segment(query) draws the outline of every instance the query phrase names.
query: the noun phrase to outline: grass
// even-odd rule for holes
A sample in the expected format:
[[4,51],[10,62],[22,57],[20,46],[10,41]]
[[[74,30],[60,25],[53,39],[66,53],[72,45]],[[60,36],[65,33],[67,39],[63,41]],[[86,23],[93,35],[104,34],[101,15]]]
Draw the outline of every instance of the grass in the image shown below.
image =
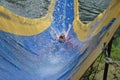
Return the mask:
[[[102,54],[95,62],[88,70],[83,77],[82,80],[102,80],[104,69],[105,65],[104,67],[105,61],[105,56]],[[111,59],[114,61],[120,61],[120,36],[116,38],[115,38],[113,42],[111,53]],[[108,80],[119,80],[120,76],[119,78],[120,74],[120,68],[118,68],[118,67],[114,65],[110,65],[108,75]],[[95,78],[94,76],[95,73]],[[99,63],[99,67],[98,65]]]
[[111,58],[114,60],[120,60],[120,37],[119,37],[115,40],[117,41],[117,45],[113,44],[112,47]]

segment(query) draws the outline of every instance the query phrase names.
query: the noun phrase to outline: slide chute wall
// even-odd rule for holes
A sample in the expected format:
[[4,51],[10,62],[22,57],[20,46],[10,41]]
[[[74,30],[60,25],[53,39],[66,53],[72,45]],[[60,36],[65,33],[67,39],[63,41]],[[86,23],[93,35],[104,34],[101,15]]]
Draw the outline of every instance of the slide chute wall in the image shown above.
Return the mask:
[[[83,24],[79,19],[78,0],[52,0],[51,3],[48,13],[44,16],[40,18],[34,19],[23,17],[14,13],[2,6],[0,6],[0,80],[67,80],[69,79],[78,80],[88,68],[100,54],[102,50],[101,46],[105,43],[107,44],[110,40],[113,35],[118,28],[120,24],[120,1],[118,0],[114,0],[111,4],[104,12],[100,14],[91,22],[87,24]],[[65,40],[64,42],[60,42],[58,37],[62,34],[66,35],[65,36]]]

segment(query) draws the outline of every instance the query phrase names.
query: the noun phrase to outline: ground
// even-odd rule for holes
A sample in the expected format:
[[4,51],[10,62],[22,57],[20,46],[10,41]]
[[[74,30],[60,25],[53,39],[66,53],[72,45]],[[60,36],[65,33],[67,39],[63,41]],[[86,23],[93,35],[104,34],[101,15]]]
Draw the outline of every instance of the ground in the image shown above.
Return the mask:
[[[108,73],[107,80],[120,80],[120,35],[119,37],[120,33],[120,28],[119,28],[115,35],[116,35],[118,36],[114,39],[112,47],[111,55],[111,59],[113,59],[113,61],[117,61],[118,65],[114,64],[110,64],[109,67]],[[98,56],[98,58],[95,62],[88,70],[84,75],[82,79],[83,80],[103,80],[103,76],[105,64],[105,58],[103,54],[101,54],[99,58]]]

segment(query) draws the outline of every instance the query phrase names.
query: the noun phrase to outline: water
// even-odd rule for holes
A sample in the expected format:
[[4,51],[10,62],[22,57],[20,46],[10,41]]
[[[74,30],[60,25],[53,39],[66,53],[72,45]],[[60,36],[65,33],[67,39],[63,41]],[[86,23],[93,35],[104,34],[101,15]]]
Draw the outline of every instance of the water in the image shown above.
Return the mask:
[[[19,15],[31,18],[39,18],[43,16],[47,13],[49,5],[50,5],[51,0],[1,0],[0,3],[0,5],[2,5]],[[112,0],[78,0],[80,5],[79,4],[80,19],[83,23],[87,23],[91,21],[100,13],[104,11],[104,9],[106,9]]]
[[109,5],[112,0],[78,0],[79,2],[79,13],[80,11],[79,15],[80,15],[79,19],[84,23],[89,23],[89,22],[94,20],[98,14],[104,11]]
[[47,13],[48,9],[49,6],[51,1],[49,0],[0,0],[0,5],[1,5],[9,9],[13,12],[22,16],[28,17],[31,18],[39,18],[43,16]]
[[[73,33],[73,28],[70,24],[72,23],[71,17],[71,15],[67,13],[67,15],[70,15],[70,16],[67,16],[70,20],[66,20],[66,14],[65,9],[62,7],[67,5],[61,5],[63,1],[63,4],[64,4],[64,0],[57,0],[59,4],[57,5],[56,14],[54,13],[55,20],[54,21],[52,24],[51,28],[48,29],[42,33],[34,36],[24,37],[26,36],[17,36],[12,34],[8,34],[3,32],[1,32],[0,39],[2,46],[0,46],[2,50],[3,49],[0,55],[3,56],[7,56],[9,57],[5,59],[14,63],[22,70],[15,70],[14,68],[10,68],[11,66],[5,62],[2,62],[2,66],[4,64],[6,66],[3,66],[6,69],[14,75],[14,76],[10,77],[12,76],[10,75],[7,80],[14,80],[9,78],[23,78],[18,80],[30,80],[28,79],[35,80],[39,80],[37,79],[46,80],[55,80],[62,75],[69,74],[71,73],[69,72],[76,64],[81,55],[84,60],[85,57],[92,48],[94,48],[94,45],[92,45],[89,49],[85,49],[89,46],[86,46],[87,42],[80,42],[77,38],[74,32]],[[6,7],[12,11],[22,16],[28,17],[31,18],[38,18],[45,15],[47,13],[48,9],[49,3],[50,5],[50,0],[5,0],[3,1],[4,0],[0,1],[0,4]],[[81,11],[80,15],[85,12],[87,15],[90,13],[91,15],[89,16],[98,15],[101,10],[99,10],[95,8],[93,12],[93,13],[88,11],[88,14],[87,11],[88,10],[90,9],[85,7],[80,9],[83,9],[83,12]],[[60,43],[56,40],[55,39],[59,37],[60,34],[58,34],[63,32],[64,33],[67,38],[67,39],[64,43]],[[89,5],[90,5],[95,1],[85,0],[81,0],[81,2],[85,2],[84,1]],[[88,15],[87,17],[85,16],[81,16],[84,20],[81,21],[90,21]],[[69,5],[71,8],[73,4],[72,3],[74,2],[71,2],[68,0]],[[5,52],[7,54],[5,55],[3,51],[7,51],[6,49],[10,49],[8,51],[11,50],[10,52]],[[82,56],[82,55],[83,51],[85,53],[86,51],[86,54]],[[14,54],[12,55],[7,55],[9,53]],[[95,39],[89,44],[93,43],[96,38]],[[15,55],[15,50],[18,53],[16,54]],[[63,28],[65,24],[65,29],[63,29]],[[46,8],[48,8],[46,9],[44,9],[43,6]],[[102,1],[102,0],[97,1],[99,2]],[[72,12],[73,9],[71,9],[71,13]],[[97,12],[98,10],[98,13],[95,13],[95,11]],[[71,23],[67,25],[66,26],[67,23]],[[12,46],[12,47],[9,46],[13,45]],[[3,60],[1,57],[1,60]],[[98,4],[97,2],[95,3]],[[82,59],[81,62],[83,61]],[[68,72],[70,73],[65,73]],[[63,80],[65,79],[60,79]],[[109,0],[105,0],[107,1]],[[58,29],[58,33],[57,31]]]

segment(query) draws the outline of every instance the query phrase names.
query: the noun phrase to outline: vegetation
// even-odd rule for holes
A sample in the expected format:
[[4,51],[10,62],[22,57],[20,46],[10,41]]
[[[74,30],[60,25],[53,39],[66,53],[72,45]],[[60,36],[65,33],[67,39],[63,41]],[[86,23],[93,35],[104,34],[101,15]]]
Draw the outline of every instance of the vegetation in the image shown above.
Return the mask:
[[[104,70],[104,66],[105,62],[104,60],[105,58],[103,54],[95,61],[95,62],[88,70],[84,75],[82,79],[83,80],[102,80]],[[112,49],[111,54],[111,59],[114,61],[120,61],[120,28],[119,28],[115,35],[115,37],[113,41]],[[109,68],[108,76],[108,80],[119,80],[120,78],[120,67],[117,65],[110,65]]]
[[116,39],[117,43],[118,44],[114,44],[112,45],[112,49],[111,58],[114,60],[120,60],[120,37],[119,37]]

